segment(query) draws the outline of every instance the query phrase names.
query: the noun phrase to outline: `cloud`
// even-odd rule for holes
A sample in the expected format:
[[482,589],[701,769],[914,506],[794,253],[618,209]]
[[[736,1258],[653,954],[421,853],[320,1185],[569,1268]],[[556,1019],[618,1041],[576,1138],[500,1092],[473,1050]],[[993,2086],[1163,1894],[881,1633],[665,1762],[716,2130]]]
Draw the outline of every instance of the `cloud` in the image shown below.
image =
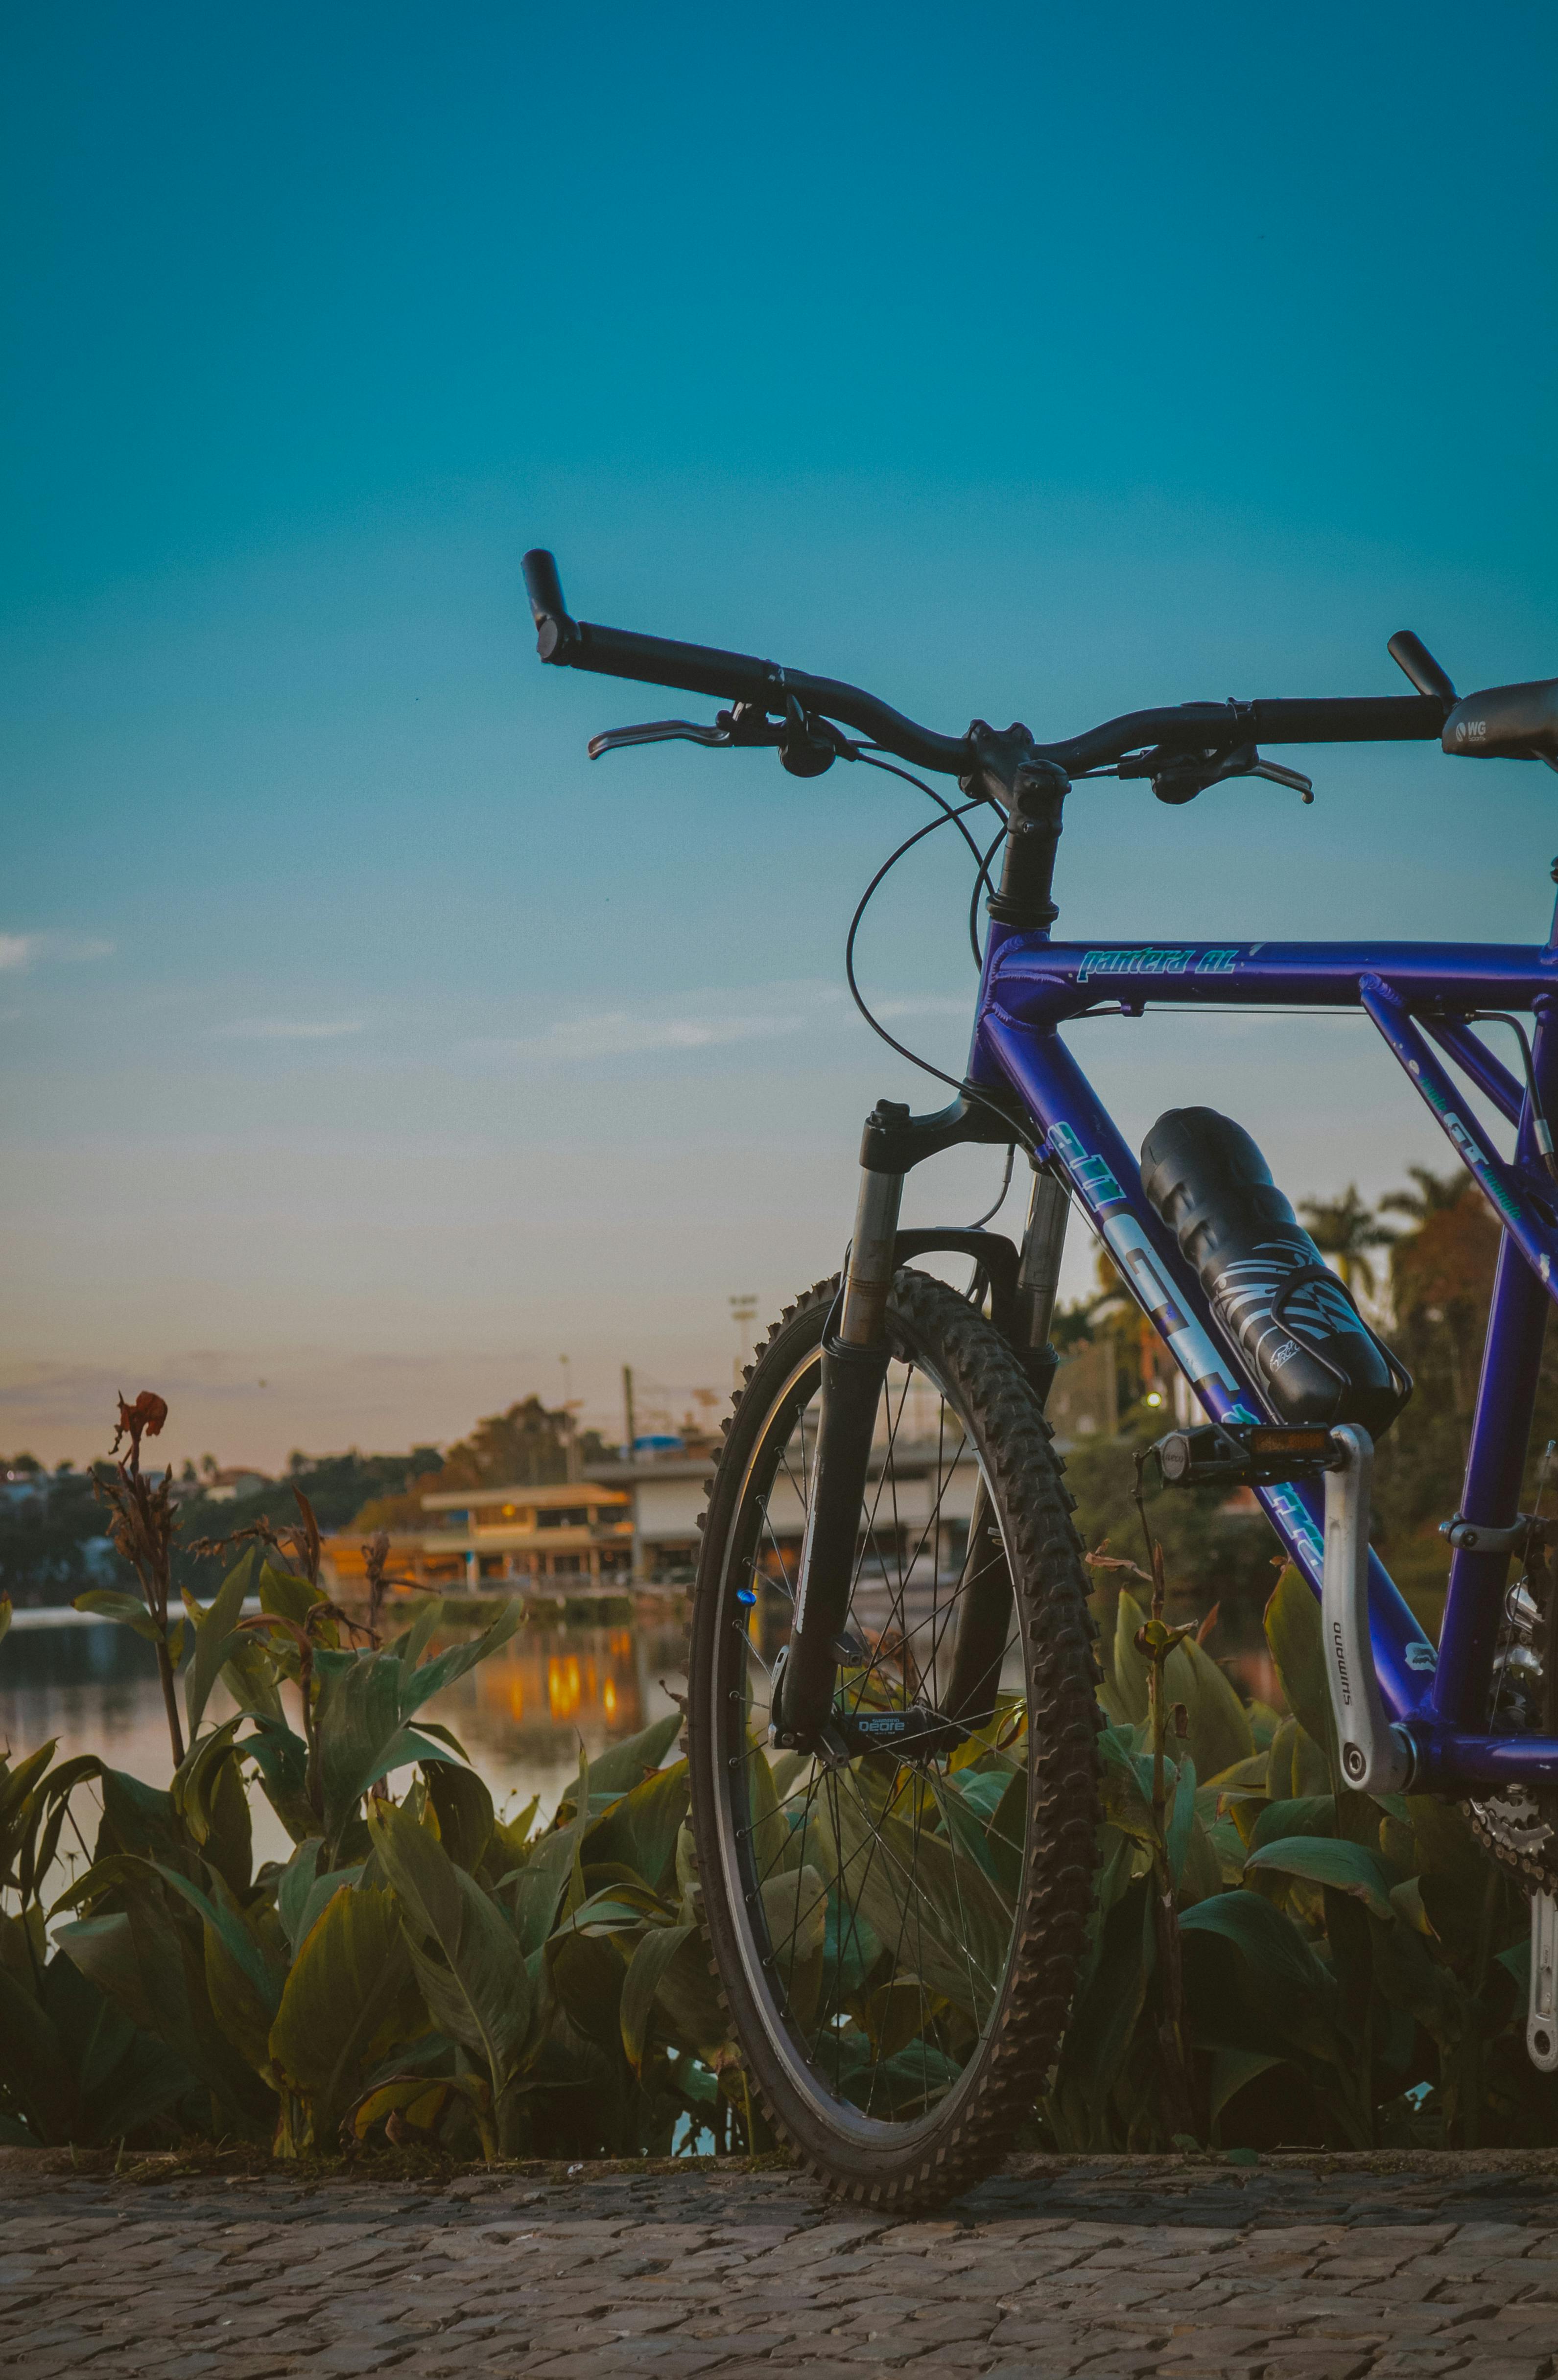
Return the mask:
[[271,1019],[237,1021],[213,1029],[213,1037],[267,1042],[329,1040],[356,1035],[367,1029],[362,1020],[319,1021]]
[[111,954],[115,945],[109,941],[50,932],[29,933],[0,932],[0,971],[21,972],[40,960],[69,963],[92,961]]
[[[712,990],[696,996],[697,1004],[673,1014],[616,1009],[556,1020],[539,1034],[511,1038],[483,1037],[466,1045],[475,1055],[535,1061],[581,1061],[619,1056],[696,1051],[786,1037],[814,1027],[825,1013],[834,1024],[858,1030],[858,1024],[843,986],[806,979],[735,991]],[[972,1021],[975,993],[959,996],[916,995],[879,1000],[868,994],[873,1012],[884,1020],[951,1015]],[[769,1006],[754,1009],[752,1002],[767,998]]]
[[965,1018],[971,1027],[976,1011],[977,994],[972,987],[967,994],[959,997],[930,996],[879,1000],[866,992],[867,1002],[875,1015],[885,1020],[927,1016],[953,1015]]
[[656,1018],[618,1011],[556,1022],[544,1035],[482,1046],[520,1053],[572,1059],[717,1048],[756,1038],[774,1038],[801,1029],[807,1019],[797,1014],[728,1015],[700,1014]]

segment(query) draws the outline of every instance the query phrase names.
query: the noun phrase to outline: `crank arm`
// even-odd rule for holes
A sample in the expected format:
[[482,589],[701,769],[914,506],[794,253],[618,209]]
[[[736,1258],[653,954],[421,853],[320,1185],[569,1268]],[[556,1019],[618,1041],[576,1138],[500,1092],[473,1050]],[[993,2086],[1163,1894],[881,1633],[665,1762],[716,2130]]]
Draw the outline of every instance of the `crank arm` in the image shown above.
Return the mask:
[[1331,1442],[1340,1462],[1325,1475],[1322,1628],[1329,1684],[1343,1776],[1349,1788],[1374,1795],[1402,1791],[1411,1775],[1416,1755],[1406,1730],[1389,1720],[1379,1684],[1370,1638],[1368,1593],[1369,1539],[1373,1449],[1370,1436],[1360,1427],[1345,1424],[1332,1430]]
[[1531,1895],[1531,1950],[1527,2038],[1528,2054],[1533,2066],[1544,2073],[1558,2070],[1558,1894],[1539,1890]]

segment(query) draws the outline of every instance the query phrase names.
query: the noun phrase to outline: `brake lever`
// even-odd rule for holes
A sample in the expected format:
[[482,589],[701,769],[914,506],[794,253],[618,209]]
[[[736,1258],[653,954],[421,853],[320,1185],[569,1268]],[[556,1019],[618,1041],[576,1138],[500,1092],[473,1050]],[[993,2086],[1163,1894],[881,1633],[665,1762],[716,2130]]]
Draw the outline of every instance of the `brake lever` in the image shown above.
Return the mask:
[[586,749],[592,760],[614,749],[670,740],[684,740],[710,747],[777,747],[785,770],[801,777],[823,773],[838,757],[854,758],[853,748],[846,738],[825,720],[810,718],[792,696],[787,698],[784,721],[772,720],[759,705],[738,701],[731,710],[722,710],[712,726],[680,719],[651,722],[603,732],[591,738]]
[[615,749],[669,740],[684,740],[709,747],[728,747],[735,741],[728,722],[730,714],[721,714],[721,722],[711,726],[684,720],[663,720],[605,731],[590,737],[587,748],[591,760]]
[[1211,749],[1199,754],[1169,753],[1161,747],[1121,761],[1116,771],[1120,778],[1150,776],[1157,799],[1172,806],[1182,806],[1213,784],[1237,776],[1257,776],[1296,791],[1306,805],[1313,802],[1312,780],[1306,775],[1265,759],[1253,744],[1245,744],[1220,755]]

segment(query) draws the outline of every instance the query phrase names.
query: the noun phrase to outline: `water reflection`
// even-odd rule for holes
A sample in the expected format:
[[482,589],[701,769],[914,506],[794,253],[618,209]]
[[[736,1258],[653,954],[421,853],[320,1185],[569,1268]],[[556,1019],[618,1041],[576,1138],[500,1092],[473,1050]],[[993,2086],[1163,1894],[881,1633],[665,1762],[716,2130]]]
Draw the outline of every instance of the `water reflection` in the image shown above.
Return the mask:
[[[675,1707],[663,1680],[682,1690],[686,1638],[676,1627],[527,1628],[425,1708],[458,1737],[504,1811],[540,1796],[542,1815],[550,1815],[577,1770],[580,1741],[591,1757]],[[55,1737],[60,1759],[89,1751],[147,1782],[165,1786],[172,1767],[167,1728],[152,1648],[122,1628],[103,1626],[14,1632],[0,1646],[0,1746],[15,1758]],[[256,1858],[286,1856],[286,1845],[278,1823],[255,1794]],[[218,1692],[210,1705],[210,1716],[220,1720],[234,1708]]]

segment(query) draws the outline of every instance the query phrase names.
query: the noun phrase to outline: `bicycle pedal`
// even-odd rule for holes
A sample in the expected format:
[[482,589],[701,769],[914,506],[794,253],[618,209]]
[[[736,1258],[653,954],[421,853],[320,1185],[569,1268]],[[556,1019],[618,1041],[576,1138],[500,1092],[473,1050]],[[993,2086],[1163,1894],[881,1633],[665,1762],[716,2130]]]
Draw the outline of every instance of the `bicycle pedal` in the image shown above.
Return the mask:
[[1328,1427],[1212,1423],[1170,1432],[1148,1450],[1157,1457],[1163,1485],[1174,1488],[1260,1486],[1319,1478],[1339,1467],[1345,1458]]

